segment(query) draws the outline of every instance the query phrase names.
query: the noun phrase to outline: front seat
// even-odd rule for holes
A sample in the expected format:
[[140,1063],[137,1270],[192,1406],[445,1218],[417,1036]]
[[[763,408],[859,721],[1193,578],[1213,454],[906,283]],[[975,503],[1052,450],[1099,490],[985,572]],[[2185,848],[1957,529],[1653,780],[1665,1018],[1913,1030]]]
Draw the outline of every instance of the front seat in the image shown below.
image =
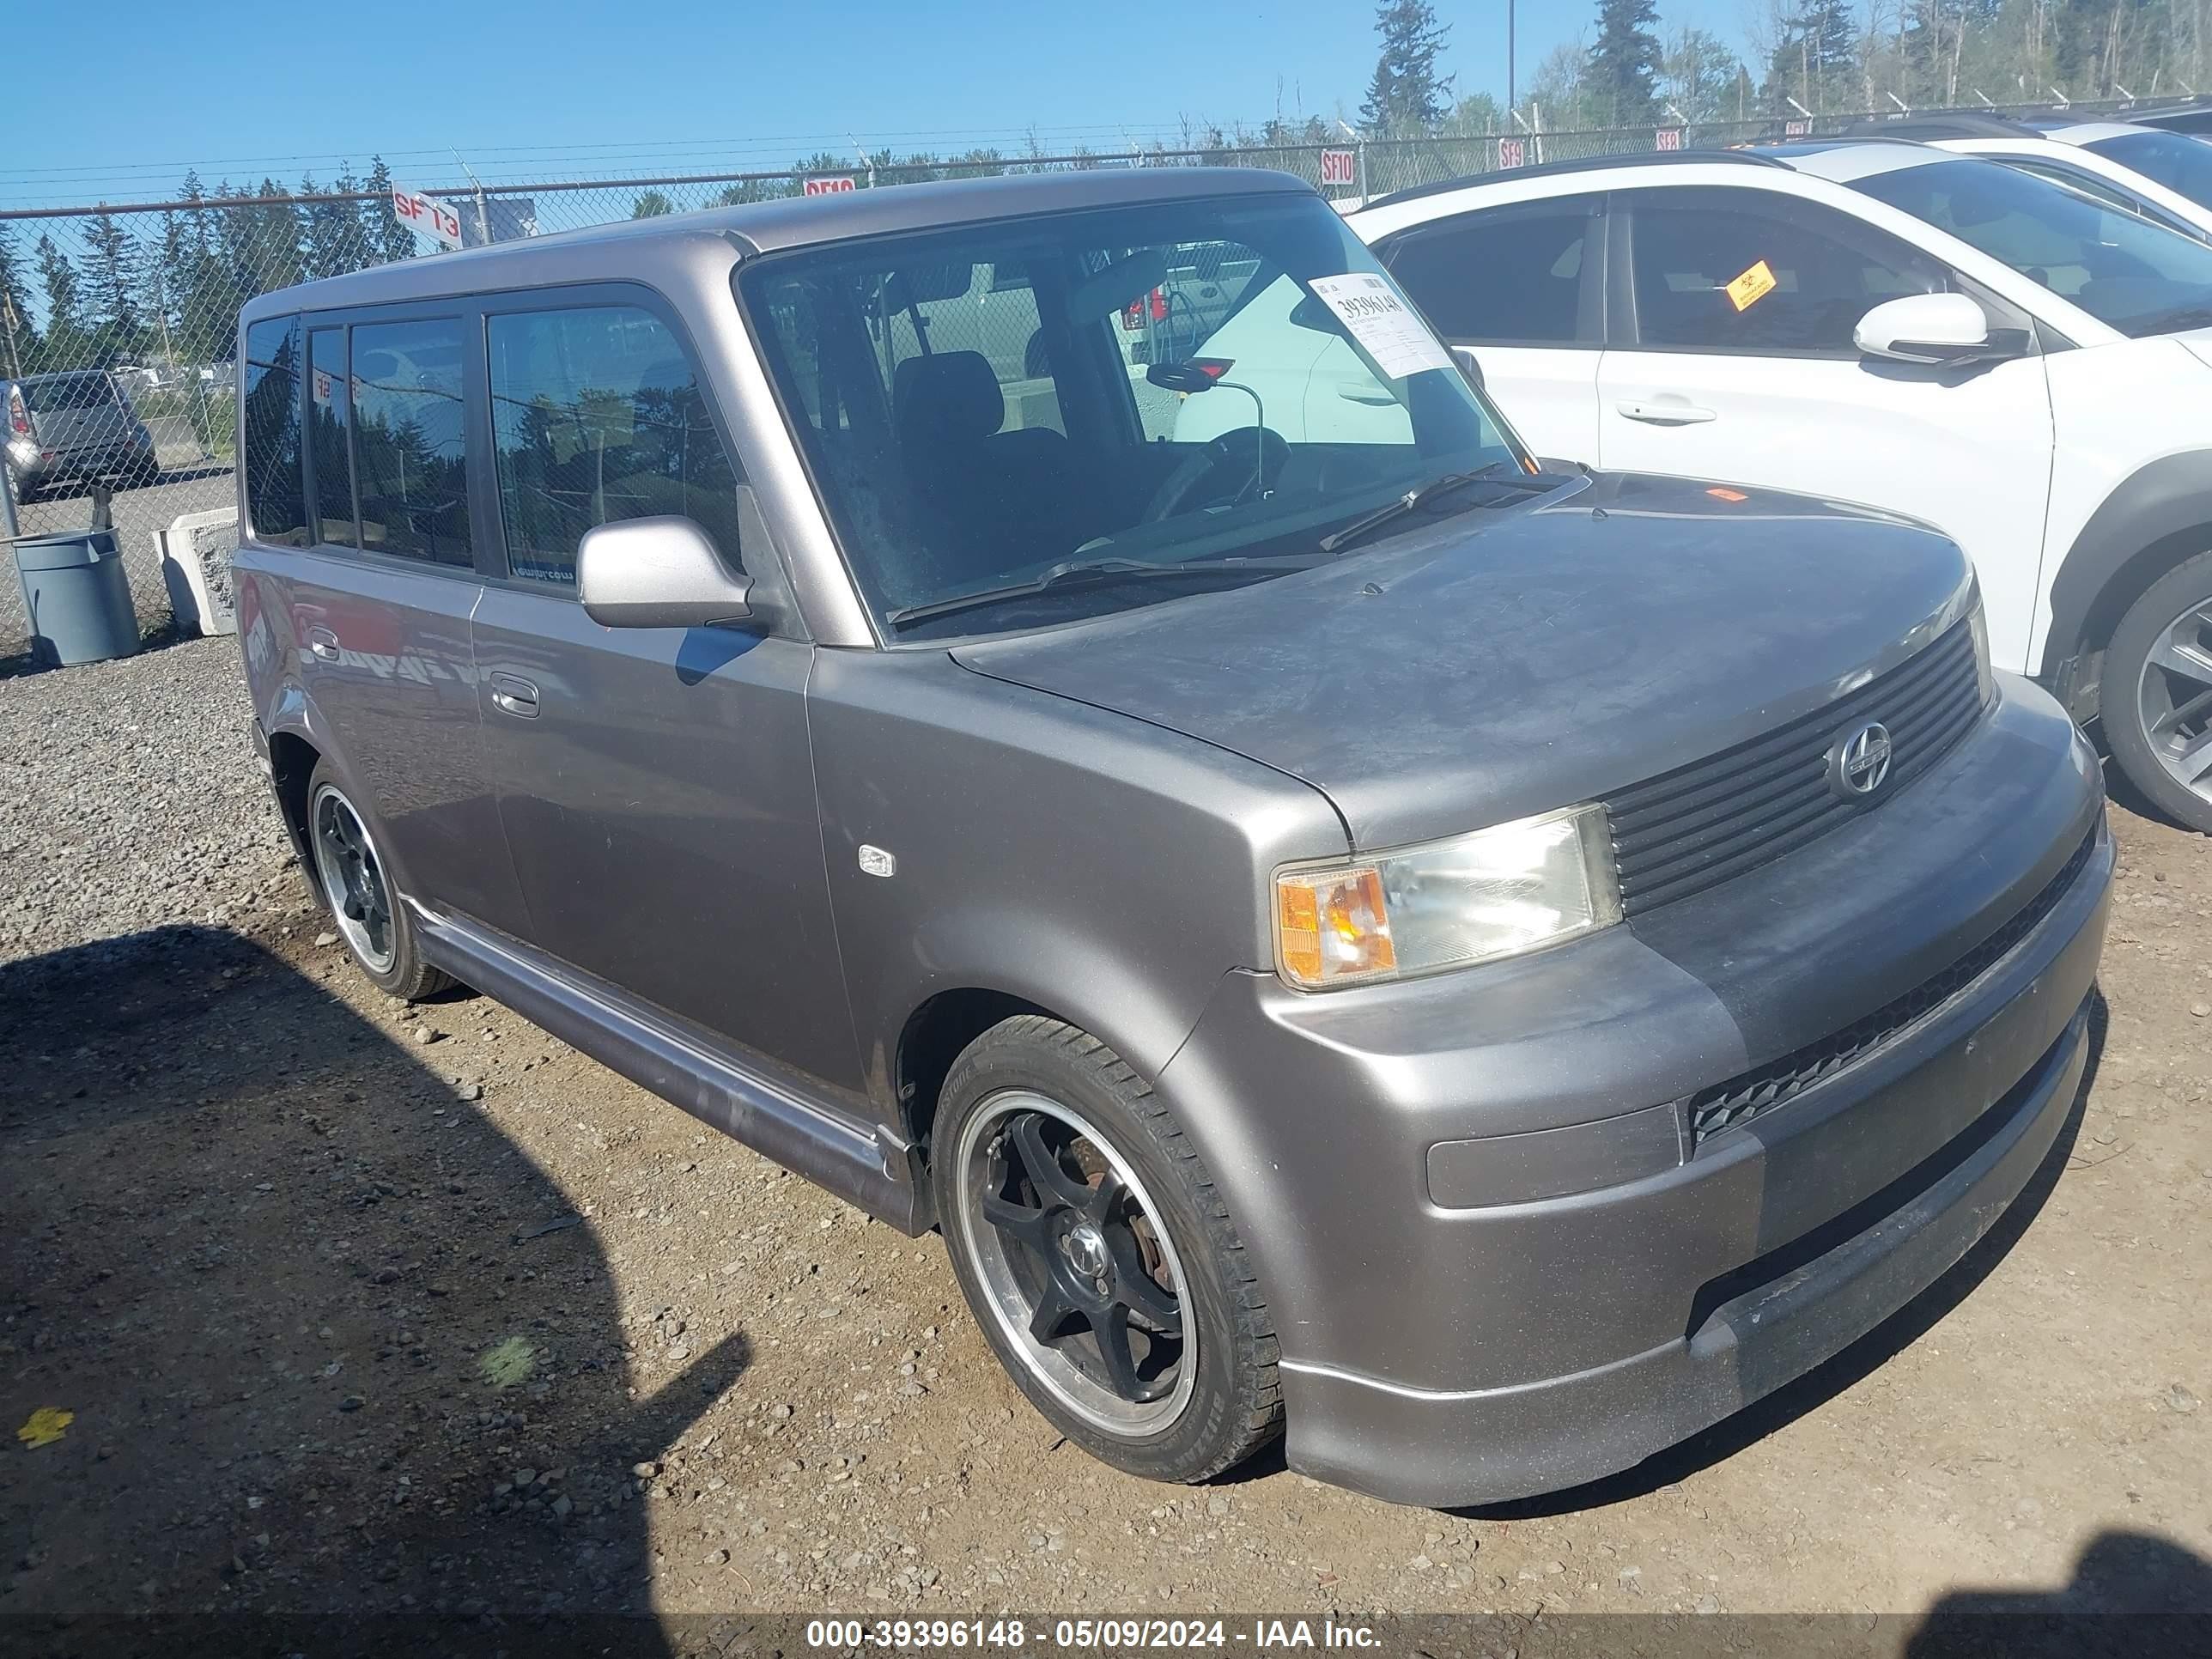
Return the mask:
[[978,351],[953,350],[915,356],[898,363],[893,382],[893,416],[907,484],[921,513],[941,580],[957,585],[1026,568],[1063,556],[1083,538],[1079,501],[1091,493],[1079,489],[1070,445],[1061,433],[1042,428],[1004,431],[1006,398],[988,359]]

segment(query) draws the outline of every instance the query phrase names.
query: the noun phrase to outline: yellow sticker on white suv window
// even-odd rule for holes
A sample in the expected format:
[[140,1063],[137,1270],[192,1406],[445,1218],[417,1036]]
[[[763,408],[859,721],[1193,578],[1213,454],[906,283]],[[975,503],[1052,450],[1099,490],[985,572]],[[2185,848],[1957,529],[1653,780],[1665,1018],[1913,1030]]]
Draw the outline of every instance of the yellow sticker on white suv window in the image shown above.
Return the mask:
[[1724,286],[1724,291],[1739,313],[1746,310],[1776,288],[1778,281],[1767,262],[1761,259]]

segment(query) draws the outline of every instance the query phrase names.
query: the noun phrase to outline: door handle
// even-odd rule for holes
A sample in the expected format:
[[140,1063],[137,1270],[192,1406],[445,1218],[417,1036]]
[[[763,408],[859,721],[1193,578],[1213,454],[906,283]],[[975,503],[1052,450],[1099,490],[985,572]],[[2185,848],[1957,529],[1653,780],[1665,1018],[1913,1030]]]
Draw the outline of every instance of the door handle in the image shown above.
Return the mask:
[[502,672],[494,672],[489,676],[492,702],[503,711],[520,718],[534,718],[539,712],[539,691],[535,684],[517,676]]
[[341,654],[338,641],[335,634],[326,628],[319,625],[311,627],[307,631],[307,638],[310,652],[319,659],[331,662],[337,661]]
[[1622,399],[1616,405],[1619,413],[1628,419],[1655,425],[1686,425],[1709,422],[1717,419],[1717,411],[1681,400],[1661,398],[1650,400]]

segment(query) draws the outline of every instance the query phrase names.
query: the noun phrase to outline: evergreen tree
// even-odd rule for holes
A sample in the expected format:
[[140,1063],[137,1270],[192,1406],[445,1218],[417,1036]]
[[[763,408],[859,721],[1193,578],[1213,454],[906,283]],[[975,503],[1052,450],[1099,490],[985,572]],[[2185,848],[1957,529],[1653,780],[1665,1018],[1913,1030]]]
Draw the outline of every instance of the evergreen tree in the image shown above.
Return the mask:
[[1657,16],[1656,0],[1599,0],[1597,40],[1589,51],[1583,85],[1594,114],[1607,126],[1638,126],[1652,119],[1656,109],[1656,85],[1662,56],[1655,27]]
[[372,167],[363,186],[374,198],[360,204],[363,238],[374,264],[412,258],[416,251],[413,235],[397,216],[390,199],[394,180],[386,165],[380,155],[372,157]]
[[[341,200],[312,202],[305,208],[306,261],[309,276],[324,277],[356,270],[371,262],[363,242],[361,222],[354,202]],[[351,195],[361,188],[347,169],[326,192],[317,186],[311,175],[302,177],[301,195]]]
[[126,355],[137,353],[143,339],[143,325],[137,295],[142,259],[136,242],[110,213],[103,210],[92,219],[88,234],[88,253],[86,276],[94,315],[113,351]]
[[45,341],[46,347],[45,368],[56,368],[91,366],[79,361],[88,349],[77,273],[67,255],[54,243],[50,234],[42,234],[36,246],[36,258],[46,300]]
[[674,210],[669,198],[658,189],[647,189],[635,198],[630,216],[635,219],[666,216]]
[[1436,68],[1449,26],[1440,24],[1430,0],[1379,0],[1376,26],[1382,47],[1359,114],[1364,128],[1374,136],[1407,136],[1433,132],[1451,112],[1454,76],[1439,76]]
[[33,327],[25,276],[18,261],[11,228],[0,222],[0,373],[14,379],[28,371],[29,366],[36,358],[37,335]]

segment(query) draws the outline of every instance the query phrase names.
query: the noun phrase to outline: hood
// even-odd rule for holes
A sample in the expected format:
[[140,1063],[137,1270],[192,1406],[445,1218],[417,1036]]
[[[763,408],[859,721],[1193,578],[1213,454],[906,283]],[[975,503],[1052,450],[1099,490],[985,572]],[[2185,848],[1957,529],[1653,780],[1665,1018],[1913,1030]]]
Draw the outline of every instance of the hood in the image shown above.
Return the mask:
[[1467,509],[1306,572],[1034,635],[955,647],[953,656],[969,670],[1170,728],[1304,780],[1332,799],[1360,851],[1434,838],[1596,798],[1741,742],[1848,691],[1963,615],[1972,592],[1971,568],[1954,544],[1925,527],[1887,514],[1777,493],[1633,475],[1598,475],[1527,509]]

